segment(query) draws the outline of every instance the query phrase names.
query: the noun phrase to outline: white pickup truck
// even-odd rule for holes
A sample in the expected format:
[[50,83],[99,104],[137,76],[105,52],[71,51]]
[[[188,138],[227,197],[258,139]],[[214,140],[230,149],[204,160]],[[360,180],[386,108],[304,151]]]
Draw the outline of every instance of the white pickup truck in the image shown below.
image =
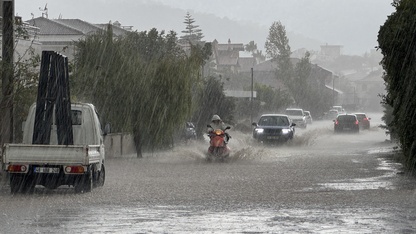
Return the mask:
[[54,112],[51,123],[49,144],[32,144],[33,134],[35,122],[36,104],[32,105],[23,127],[23,142],[20,144],[6,144],[3,146],[2,157],[3,171],[4,169],[10,177],[10,187],[12,193],[22,192],[21,193],[33,192],[36,185],[42,185],[47,188],[54,189],[62,185],[74,186],[76,193],[89,192],[95,187],[104,185],[105,177],[105,169],[104,165],[105,157],[103,139],[103,133],[101,129],[101,125],[95,107],[91,104],[81,103],[71,104],[71,115],[73,139],[73,145],[66,145],[58,144],[57,128],[55,116]]

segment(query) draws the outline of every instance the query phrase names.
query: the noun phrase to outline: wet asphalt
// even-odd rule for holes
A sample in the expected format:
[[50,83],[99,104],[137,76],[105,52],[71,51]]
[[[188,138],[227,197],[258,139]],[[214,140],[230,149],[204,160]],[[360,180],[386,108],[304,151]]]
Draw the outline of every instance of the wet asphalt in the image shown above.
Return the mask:
[[376,120],[372,128],[356,134],[333,134],[331,121],[318,121],[304,129],[297,129],[295,139],[288,145],[265,145],[253,141],[249,133],[229,131],[233,137],[229,144],[233,153],[227,162],[207,162],[204,158],[208,143],[203,141],[178,145],[173,149],[147,153],[140,159],[133,155],[121,158],[110,158],[106,160],[107,177],[104,187],[95,189],[91,193],[75,194],[73,188],[61,187],[55,190],[49,190],[40,186],[36,187],[34,194],[22,194],[12,195],[3,174],[0,189],[0,233],[335,233],[416,233],[416,179],[404,171],[402,166],[397,160],[398,154],[396,145],[390,141],[382,129],[378,128]]

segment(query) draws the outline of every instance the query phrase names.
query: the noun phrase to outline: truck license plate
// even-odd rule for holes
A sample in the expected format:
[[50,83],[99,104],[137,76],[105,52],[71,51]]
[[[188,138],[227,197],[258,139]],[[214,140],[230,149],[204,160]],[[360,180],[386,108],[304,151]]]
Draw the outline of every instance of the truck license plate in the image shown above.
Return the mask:
[[42,167],[35,167],[34,170],[35,173],[59,173],[59,168]]

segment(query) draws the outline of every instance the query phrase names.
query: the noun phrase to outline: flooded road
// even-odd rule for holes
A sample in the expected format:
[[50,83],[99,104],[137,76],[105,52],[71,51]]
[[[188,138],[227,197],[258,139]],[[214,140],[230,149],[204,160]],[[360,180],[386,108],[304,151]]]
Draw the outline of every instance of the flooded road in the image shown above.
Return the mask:
[[233,137],[229,143],[234,153],[228,162],[205,162],[204,154],[208,146],[207,142],[199,142],[147,155],[140,159],[133,157],[106,159],[107,177],[104,187],[95,189],[90,193],[75,194],[72,188],[61,187],[55,190],[48,190],[40,186],[30,195],[19,194],[11,196],[8,184],[2,183],[0,189],[0,233],[335,233],[416,233],[416,179],[403,173],[401,165],[394,160],[395,145],[389,142],[383,130],[376,127],[378,119],[373,117],[373,127],[358,134],[333,134],[331,121],[316,122],[305,129],[296,129],[296,136],[291,144],[278,146],[261,145],[251,139],[251,135],[230,130]]

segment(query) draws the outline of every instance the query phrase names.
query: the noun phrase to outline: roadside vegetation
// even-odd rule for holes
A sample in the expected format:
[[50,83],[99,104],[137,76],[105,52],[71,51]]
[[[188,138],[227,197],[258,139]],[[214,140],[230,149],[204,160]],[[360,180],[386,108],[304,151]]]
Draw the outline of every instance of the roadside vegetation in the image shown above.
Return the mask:
[[[2,135],[0,142],[2,146],[6,142],[20,142],[22,139],[22,122],[26,120],[27,115],[29,108],[35,101],[38,87],[37,86],[39,75],[40,55],[36,54],[33,48],[30,46],[23,54],[15,53],[14,63],[12,65],[11,72],[6,68],[10,66],[4,60],[0,60],[0,74],[2,78],[0,84],[1,89],[0,98],[0,122],[3,126],[0,133],[0,137]],[[28,33],[21,25],[17,25],[15,32],[16,41],[22,39],[29,38]],[[3,128],[4,125],[8,125],[7,130]]]
[[177,38],[174,32],[166,33],[152,29],[148,32],[133,32],[124,37],[114,38],[110,27],[106,33],[92,35],[77,43],[77,52],[75,58],[72,88],[75,99],[94,103],[105,121],[110,122],[114,132],[131,132],[134,137],[137,153],[140,158],[143,149],[151,150],[172,144],[172,136],[182,125],[191,114],[192,110],[193,89],[201,79],[199,71],[204,59],[202,49],[198,46],[192,48],[188,56],[177,44]]
[[191,120],[195,122],[200,137],[211,117],[214,113],[219,114],[227,121],[231,121],[233,117],[229,114],[233,109],[233,103],[224,96],[222,83],[213,77],[203,77],[201,70],[205,63],[211,55],[211,44],[199,41],[203,36],[188,13],[186,17],[186,36],[180,39],[182,44],[187,43],[187,50],[182,49],[178,44],[179,40],[175,32],[159,32],[155,29],[142,32],[132,32],[122,37],[114,38],[110,26],[106,32],[91,35],[76,43],[77,50],[72,81],[72,95],[74,99],[94,103],[105,121],[111,123],[113,132],[129,132],[133,134],[138,158],[146,150],[153,150],[172,146],[174,142],[173,137],[180,137],[185,122]]
[[382,61],[382,65],[385,71],[384,78],[386,85],[387,93],[383,98],[384,104],[386,108],[384,119],[386,120],[387,128],[394,138],[397,138],[404,155],[404,162],[406,166],[410,171],[415,172],[416,168],[416,78],[416,47],[415,43],[416,19],[416,2],[412,0],[395,1],[392,5],[396,8],[396,12],[389,16],[385,24],[381,26],[378,37],[379,47],[384,57]]

